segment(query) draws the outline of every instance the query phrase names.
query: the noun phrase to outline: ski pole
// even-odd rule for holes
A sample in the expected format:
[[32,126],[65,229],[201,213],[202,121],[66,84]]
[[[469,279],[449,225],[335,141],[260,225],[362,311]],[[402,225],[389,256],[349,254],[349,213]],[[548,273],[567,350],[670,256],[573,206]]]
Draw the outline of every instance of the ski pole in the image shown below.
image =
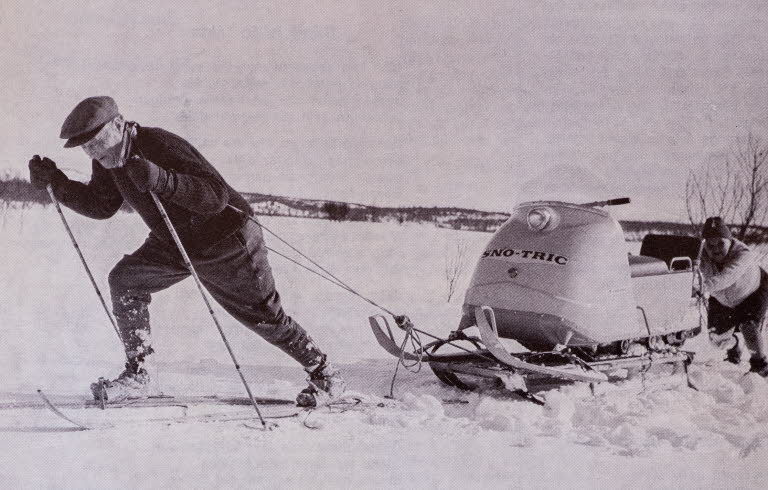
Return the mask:
[[118,337],[122,345],[122,339],[117,325],[110,311],[85,259],[83,254],[61,208],[60,204],[55,196],[51,184],[48,184],[46,188],[51,199],[55,206],[63,224],[80,259],[94,289]]
[[268,428],[267,424],[261,413],[260,409],[242,372],[239,364],[234,353],[218,320],[197,273],[163,205],[154,192],[149,192],[153,199],[185,263],[192,276],[224,343],[256,412],[264,429]]

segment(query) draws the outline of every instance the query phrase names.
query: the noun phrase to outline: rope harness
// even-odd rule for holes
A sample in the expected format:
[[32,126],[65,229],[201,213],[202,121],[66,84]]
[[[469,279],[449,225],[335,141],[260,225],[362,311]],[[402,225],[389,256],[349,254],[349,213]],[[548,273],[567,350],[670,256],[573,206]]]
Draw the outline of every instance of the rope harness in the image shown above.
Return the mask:
[[[238,208],[228,204],[228,207],[245,216],[315,267],[314,269],[285,254],[266,245],[267,250],[273,253],[330,283],[354,295],[393,317],[399,327],[406,333],[400,348],[400,355],[395,368],[391,384],[389,397],[394,399],[394,387],[401,364],[407,371],[415,373],[420,371],[423,363],[424,349],[420,334],[428,336],[436,340],[443,340],[437,337],[416,328],[408,317],[404,315],[397,315],[387,308],[365,296],[334,274],[259,221]],[[406,358],[406,349],[409,344],[412,348],[413,353],[418,356],[418,360],[410,361]]]

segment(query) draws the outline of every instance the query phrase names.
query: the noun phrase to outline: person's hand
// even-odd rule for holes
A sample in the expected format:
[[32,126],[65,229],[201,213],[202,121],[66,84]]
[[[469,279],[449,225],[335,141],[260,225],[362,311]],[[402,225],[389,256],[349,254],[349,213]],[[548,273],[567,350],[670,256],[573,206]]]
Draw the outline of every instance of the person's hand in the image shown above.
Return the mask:
[[126,162],[125,169],[131,179],[141,192],[153,191],[154,192],[161,192],[165,187],[167,180],[167,172],[163,169],[152,162],[146,159],[137,156],[133,156]]
[[50,159],[46,157],[41,158],[39,155],[35,155],[29,160],[30,180],[31,184],[37,189],[45,189],[47,185],[52,182],[57,170],[56,164]]
[[735,346],[737,341],[734,335],[734,331],[735,330],[731,329],[721,334],[719,334],[713,331],[709,331],[709,339],[711,344],[715,347],[719,349],[730,349]]

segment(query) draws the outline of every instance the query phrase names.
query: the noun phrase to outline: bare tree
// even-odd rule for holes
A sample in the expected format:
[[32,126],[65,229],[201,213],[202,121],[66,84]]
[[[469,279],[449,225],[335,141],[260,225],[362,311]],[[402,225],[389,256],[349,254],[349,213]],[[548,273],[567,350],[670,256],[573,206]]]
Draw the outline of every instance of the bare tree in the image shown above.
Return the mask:
[[11,203],[6,199],[2,197],[0,197],[0,208],[2,211],[2,223],[1,228],[5,230],[7,219],[8,211],[10,207]]
[[695,227],[700,227],[708,216],[721,216],[727,224],[735,228],[735,237],[741,240],[761,241],[765,239],[764,229],[768,220],[768,145],[750,132],[745,138],[738,140],[732,150],[722,158],[708,162],[698,169],[690,172],[686,184],[686,206],[689,220]]
[[447,302],[450,302],[454,294],[466,267],[468,245],[462,240],[458,239],[455,243],[455,248],[452,254],[445,257],[445,275],[447,283]]
[[23,232],[24,228],[24,219],[26,210],[31,209],[33,204],[32,202],[28,201],[22,201],[19,206],[20,212],[19,210],[20,216],[20,232]]

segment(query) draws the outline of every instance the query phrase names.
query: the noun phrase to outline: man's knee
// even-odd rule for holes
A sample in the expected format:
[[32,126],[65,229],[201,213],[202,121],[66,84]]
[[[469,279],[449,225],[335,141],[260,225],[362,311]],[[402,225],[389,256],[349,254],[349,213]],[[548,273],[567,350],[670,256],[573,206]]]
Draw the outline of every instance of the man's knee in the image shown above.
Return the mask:
[[113,267],[108,276],[108,282],[112,296],[116,297],[128,295],[141,295],[148,294],[160,288],[156,287],[158,280],[158,273],[155,271],[150,272],[140,265],[135,263],[131,260],[131,256],[126,256]]
[[132,289],[135,281],[132,281],[136,274],[132,274],[129,267],[124,266],[123,262],[121,261],[113,267],[108,276],[108,282],[111,293],[113,297],[121,296]]

